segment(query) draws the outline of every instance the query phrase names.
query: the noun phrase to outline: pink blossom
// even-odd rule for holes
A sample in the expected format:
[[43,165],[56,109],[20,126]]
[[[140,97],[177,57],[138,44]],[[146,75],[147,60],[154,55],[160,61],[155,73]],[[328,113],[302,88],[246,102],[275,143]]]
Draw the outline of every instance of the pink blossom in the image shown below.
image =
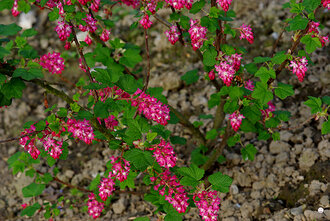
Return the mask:
[[88,36],[90,35],[86,35],[86,37],[84,41],[86,42],[84,43],[88,43],[86,44],[90,45],[92,44],[92,41],[90,37]]
[[263,120],[267,120],[268,119],[272,116],[272,112],[275,111],[275,105],[271,102],[273,101],[270,101],[266,104],[268,104],[268,108],[264,110],[261,110],[262,116],[263,116]]
[[101,40],[105,42],[109,40],[110,30],[104,29],[100,37]]
[[73,137],[83,141],[88,144],[91,144],[94,139],[94,135],[93,128],[90,126],[89,121],[85,120],[86,119],[82,120],[68,119],[67,122],[68,127],[68,131],[71,132]]
[[321,2],[324,8],[328,8],[326,9],[330,10],[330,0],[322,0],[322,2]]
[[210,80],[214,80],[215,78],[215,74],[213,68],[208,74]]
[[99,187],[99,195],[103,201],[106,201],[108,197],[112,195],[112,194],[115,190],[115,183],[113,179],[111,178],[103,178]]
[[89,199],[87,203],[88,208],[88,212],[90,216],[91,216],[95,219],[98,218],[101,214],[104,208],[104,203],[100,202],[97,201],[93,192],[89,195]]
[[21,204],[21,206],[24,210],[27,206],[27,203],[23,203],[25,204]]
[[317,22],[311,21],[309,24],[309,26],[308,33],[315,32],[313,33],[318,34],[319,33],[318,28],[320,24],[321,23]]
[[43,144],[45,151],[49,153],[49,154],[52,158],[57,159],[61,156],[62,152],[63,148],[62,150],[63,141],[59,141],[54,139],[53,136],[45,136],[41,141]]
[[128,176],[130,171],[130,165],[129,161],[124,160],[126,159],[120,158],[112,156],[110,157],[112,166],[112,172],[108,175],[112,177],[113,177],[121,182],[122,182],[127,179]]
[[167,3],[174,8],[178,10],[179,10],[185,7],[189,10],[190,10],[192,6],[193,0],[165,0],[166,4]]
[[140,23],[144,29],[146,29],[150,28],[150,27],[152,23],[149,18],[149,15],[147,14],[146,13],[140,21]]
[[30,154],[33,159],[37,159],[40,153],[39,149],[36,147],[35,142],[36,144],[36,140],[35,138],[31,138],[29,135],[26,134],[31,134],[35,132],[36,129],[34,125],[31,125],[30,128],[24,130],[21,134],[21,136],[24,135],[28,135],[20,138],[19,143],[23,148],[24,146],[25,151],[26,151]]
[[71,48],[71,43],[70,42],[66,42],[64,47],[67,51],[68,50]]
[[228,63],[232,65],[235,71],[238,71],[240,67],[241,63],[241,58],[242,60],[241,54],[236,53],[231,55],[230,56],[226,55],[224,57]]
[[81,25],[80,23],[79,28],[79,29],[84,32],[87,31],[92,32],[90,33],[94,33],[97,29],[97,25],[96,27],[97,22],[98,21],[94,19],[90,14],[86,14],[86,18],[81,19],[84,20],[86,22],[86,26]]
[[307,57],[302,57],[300,58],[301,59],[297,58],[291,61],[290,62],[289,68],[290,67],[292,68],[292,72],[297,76],[299,81],[302,82],[305,76],[305,72],[307,71],[307,67],[308,61],[306,58]]
[[176,165],[177,155],[176,157],[174,150],[173,152],[173,148],[169,142],[167,143],[166,144],[165,140],[161,140],[160,144],[152,146],[154,147],[149,149],[154,150],[153,155],[156,159],[160,166],[167,168],[173,167]]
[[109,118],[104,119],[106,127],[110,130],[113,131],[115,126],[118,126],[118,122],[115,117],[116,116],[112,115],[108,117]]
[[170,27],[170,30],[166,30],[165,33],[166,36],[173,46],[179,39],[180,33],[181,32],[179,32],[177,27],[173,25],[173,26]]
[[249,81],[245,81],[244,84],[245,88],[248,90],[253,91],[255,86],[254,87],[254,82],[251,80],[247,80]]
[[138,97],[134,99],[133,97],[132,102],[132,106],[137,106],[139,114],[143,113],[146,118],[149,119],[153,120],[162,125],[167,125],[167,121],[171,119],[169,113],[170,111],[167,105],[165,105],[159,101],[155,98],[150,96],[150,95],[144,93],[142,90],[138,89],[134,94],[134,96],[138,96]]
[[194,201],[199,210],[200,213],[199,213],[203,220],[208,221],[215,221],[219,219],[217,219],[220,207],[220,201],[221,201],[218,195],[217,191],[207,190],[209,191],[203,191],[196,193],[194,193],[193,198]]
[[233,66],[233,65],[230,64],[224,61],[219,64],[220,65],[215,65],[215,68],[218,73],[219,78],[221,78],[225,84],[225,85],[229,87],[230,86],[235,74],[235,70]]
[[48,53],[44,55],[40,58],[40,65],[44,68],[46,69],[53,74],[61,74],[64,69],[64,59],[60,57],[60,53],[53,52],[52,54],[50,53]]
[[137,8],[140,4],[140,0],[121,0],[121,2],[122,2],[128,6],[132,6],[133,8]]
[[217,0],[217,2],[223,9],[223,10],[227,12],[232,1],[233,0]]
[[55,26],[55,31],[56,31],[61,41],[65,41],[70,35],[72,31],[72,27],[67,24],[63,21],[59,21],[56,27]]
[[327,35],[328,36],[323,36],[319,37],[319,39],[321,43],[322,47],[323,47],[327,44],[329,43],[329,36]]
[[91,8],[94,12],[98,12],[99,11],[100,1],[101,0],[95,0],[94,1],[93,0],[91,4]]
[[194,51],[200,48],[203,44],[203,42],[206,38],[206,36],[207,28],[201,26],[198,22],[198,20],[192,20],[191,18],[190,23],[190,28],[188,31],[190,35],[191,39],[191,43]]
[[11,10],[12,15],[15,17],[19,15],[20,13],[18,10],[18,0],[14,0],[13,6]]
[[251,45],[253,43],[254,39],[251,27],[249,26],[251,25],[247,26],[244,23],[240,28],[240,39],[244,39],[242,38],[246,39]]
[[85,5],[92,0],[78,0],[79,3],[83,5]]
[[242,121],[245,117],[241,114],[239,112],[235,112],[229,116],[230,121],[231,125],[235,132],[237,132],[241,125]]
[[153,14],[157,13],[156,12],[157,2],[159,1],[155,0],[150,0],[148,1],[147,2],[147,9]]

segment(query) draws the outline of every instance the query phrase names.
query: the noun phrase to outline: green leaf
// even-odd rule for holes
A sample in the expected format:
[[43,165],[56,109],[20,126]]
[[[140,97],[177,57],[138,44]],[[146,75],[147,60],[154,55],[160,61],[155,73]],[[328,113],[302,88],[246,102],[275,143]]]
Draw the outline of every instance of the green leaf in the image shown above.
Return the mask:
[[200,0],[200,1],[193,3],[193,4],[189,12],[192,14],[196,14],[197,13],[203,8],[205,4],[205,0]]
[[31,206],[29,206],[22,210],[20,214],[22,216],[26,215],[30,217],[32,217],[35,213],[35,212],[41,208],[41,205],[39,203],[35,203]]
[[123,57],[120,58],[119,63],[129,67],[134,68],[136,64],[137,64],[142,61],[142,57],[140,55],[140,50],[138,49],[128,48],[130,49],[126,49],[125,53],[124,51]]
[[236,133],[235,135],[228,138],[227,143],[229,147],[231,147],[235,146],[236,143],[240,141],[240,134]]
[[224,112],[227,113],[232,113],[239,108],[238,101],[238,99],[230,99],[228,100],[227,100],[224,106]]
[[199,78],[198,71],[199,70],[196,69],[186,72],[186,74],[181,77],[181,81],[182,80],[188,85],[193,84],[191,83],[195,83],[197,82]]
[[22,79],[30,81],[30,80],[39,78],[43,78],[44,76],[41,70],[36,68],[32,68],[29,70],[21,68],[18,68],[14,71],[13,76],[14,77],[21,77]]
[[0,1],[0,11],[4,10],[5,9],[11,9],[13,6],[13,2],[15,1],[11,0],[4,0]]
[[10,54],[10,51],[2,47],[0,47],[0,59],[4,58],[6,55]]
[[11,23],[13,24],[6,25],[0,24],[0,37],[1,35],[4,36],[9,36],[16,35],[22,28],[15,23]]
[[50,156],[47,156],[46,160],[48,165],[50,166],[48,167],[51,167],[55,165],[56,161],[55,159]]
[[172,144],[176,144],[185,145],[187,141],[185,138],[178,136],[172,136],[171,135],[170,140]]
[[137,149],[132,149],[124,153],[124,158],[132,163],[138,170],[143,171],[146,169],[147,169],[147,167],[152,165],[154,161],[154,159],[149,151],[144,151]]
[[322,102],[325,104],[330,105],[330,96],[326,96],[322,97]]
[[190,18],[187,16],[181,15],[179,25],[181,25],[183,28],[188,30],[190,27]]
[[121,182],[120,182],[119,186],[120,184],[120,189],[123,190],[124,190],[126,186],[129,188],[135,188],[135,184],[134,181],[137,175],[137,173],[132,171],[130,171],[127,177],[127,179]]
[[258,68],[255,63],[250,63],[245,65],[244,66],[244,67],[248,73],[253,74],[255,74],[258,70]]
[[213,129],[209,131],[207,131],[205,138],[209,140],[210,138],[211,140],[216,138],[218,134],[219,133],[215,130],[217,129]]
[[149,132],[147,135],[147,140],[148,142],[152,142],[157,136],[158,134],[155,132]]
[[289,111],[275,111],[273,112],[279,120],[284,121],[286,122],[290,120],[291,114]]
[[315,10],[321,3],[321,0],[304,0],[302,3],[302,4],[305,8],[308,11],[306,12],[311,12]]
[[327,122],[326,120],[322,125],[322,129],[321,130],[322,134],[326,134],[330,133],[330,123],[329,118]]
[[303,30],[307,27],[308,23],[308,19],[303,17],[299,15],[297,15],[294,19],[289,22],[289,26],[286,28],[288,32],[289,31]]
[[42,178],[45,183],[46,184],[48,184],[51,180],[52,182],[53,178],[51,174],[50,173],[46,173],[42,176],[44,177]]
[[195,179],[188,177],[184,176],[186,177],[181,178],[180,180],[180,184],[184,186],[190,186],[194,187],[198,186],[199,182]]
[[192,178],[197,181],[203,178],[205,170],[199,168],[194,164],[193,164],[189,167],[182,167],[177,170],[178,173],[183,176]]
[[97,189],[98,189],[98,185],[100,184],[100,178],[101,180],[100,174],[97,174],[97,175],[91,182],[89,186],[89,190],[94,191]]
[[35,35],[39,33],[35,30],[36,29],[31,28],[26,30],[21,34],[21,37],[30,37]]
[[22,92],[25,88],[26,87],[23,81],[18,78],[13,78],[7,83],[3,84],[2,89],[1,87],[1,92],[4,94],[7,99],[14,98],[21,98],[22,96]]
[[111,46],[115,49],[119,49],[124,47],[125,45],[125,43],[122,43],[120,39],[118,38],[113,39],[115,40],[110,41]]
[[252,97],[256,99],[260,102],[261,105],[267,104],[269,101],[273,99],[273,95],[271,91],[268,90],[268,85],[266,83],[258,82],[257,81],[255,89],[252,94]]
[[89,112],[84,110],[80,110],[78,113],[77,117],[74,118],[79,119],[84,119],[89,120],[94,116]]
[[255,57],[253,60],[255,64],[259,63],[263,63],[271,60],[271,58],[269,57]]
[[150,221],[150,218],[145,216],[146,217],[139,217],[134,219],[134,221]]
[[301,38],[300,42],[304,44],[305,44],[306,48],[306,52],[309,53],[310,53],[314,52],[317,48],[321,48],[322,46],[322,45],[318,37],[311,37],[311,35],[305,35],[305,36]]
[[241,149],[242,158],[245,160],[249,160],[248,159],[251,161],[253,161],[255,156],[257,152],[257,149],[253,146],[255,145],[250,144],[249,143],[246,147]]
[[261,112],[259,108],[258,109],[257,105],[248,105],[250,106],[245,106],[241,111],[242,114],[253,123],[255,123],[260,120],[261,116]]
[[25,58],[33,59],[38,58],[38,52],[33,48],[31,47],[33,46],[27,45],[25,47],[19,50],[19,54]]
[[125,76],[121,76],[118,82],[116,83],[120,88],[129,93],[132,94],[137,91],[138,85],[136,81],[133,76],[129,75],[123,75]]
[[285,52],[280,52],[282,53],[276,53],[276,54],[272,59],[271,57],[271,62],[275,64],[280,64],[286,60],[287,59],[287,55],[285,54],[283,53]]
[[218,8],[213,6],[213,7],[210,8],[210,10],[209,17],[212,18],[218,18],[221,13],[220,9],[218,9]]
[[236,53],[236,51],[234,47],[230,45],[224,44],[221,45],[221,50],[227,55],[231,55]]
[[207,49],[203,54],[203,64],[207,66],[214,66],[216,63],[216,59],[215,59],[217,55],[217,53],[214,47],[211,47]]
[[208,102],[208,108],[210,109],[220,104],[221,95],[219,93],[216,93],[212,94]]
[[36,130],[37,131],[41,131],[45,129],[46,125],[46,124],[45,120],[40,120],[39,122],[35,124]]
[[244,93],[243,89],[242,88],[242,87],[235,86],[231,86],[229,90],[229,95],[231,99],[237,99],[242,97]]
[[217,172],[208,177],[208,181],[212,184],[212,188],[215,190],[217,190],[223,193],[225,193],[229,192],[229,188],[232,183],[232,178],[227,175],[222,174],[221,172]]
[[72,104],[71,102],[70,107],[73,112],[79,112],[80,108],[80,106],[75,102],[73,103]]
[[282,83],[281,84],[279,81],[278,86],[274,91],[276,96],[277,96],[281,99],[283,100],[284,99],[289,96],[290,96],[294,95],[294,91],[292,85],[290,85]]
[[30,11],[31,7],[29,3],[25,1],[18,1],[18,11],[23,11],[21,12],[28,13]]
[[322,111],[321,104],[322,106],[322,102],[320,98],[312,97],[313,96],[308,96],[309,99],[308,100],[304,102],[304,104],[311,108],[311,114],[316,114],[314,113],[320,112]]
[[58,19],[59,17],[59,9],[56,7],[55,6],[49,14],[48,13],[49,19],[50,21],[54,21]]
[[99,101],[95,104],[94,109],[94,113],[96,117],[97,117],[104,118],[102,119],[108,118],[109,114],[108,109],[106,104],[101,101]]
[[24,197],[32,197],[36,196],[41,195],[43,191],[45,188],[45,184],[37,184],[33,182],[34,183],[32,183],[27,186],[23,188],[22,187],[22,192]]
[[58,117],[66,117],[68,112],[66,108],[59,108],[59,111],[57,113]]

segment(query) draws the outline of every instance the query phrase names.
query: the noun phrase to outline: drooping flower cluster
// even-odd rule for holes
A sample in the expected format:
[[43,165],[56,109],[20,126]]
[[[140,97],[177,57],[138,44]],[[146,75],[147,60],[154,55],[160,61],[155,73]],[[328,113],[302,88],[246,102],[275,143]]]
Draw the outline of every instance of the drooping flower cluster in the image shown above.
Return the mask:
[[177,26],[174,26],[174,25],[170,27],[170,30],[166,30],[165,33],[166,36],[172,45],[173,45],[179,40],[180,32],[178,30]]
[[132,106],[138,107],[138,111],[140,115],[141,114],[143,113],[146,118],[149,119],[153,120],[162,125],[167,125],[167,121],[170,120],[170,114],[169,116],[170,111],[167,105],[165,105],[159,101],[155,98],[143,92],[142,90],[138,89],[134,94],[133,96],[138,96],[136,99],[132,98]]
[[248,90],[253,91],[255,86],[254,85],[253,81],[252,80],[248,80],[244,82],[244,87]]
[[14,0],[13,6],[11,10],[12,15],[15,17],[19,15],[20,13],[18,10],[18,0]]
[[319,38],[320,41],[323,48],[327,43],[329,43],[329,39],[328,35],[326,36],[321,36],[319,31],[318,28],[320,24],[318,23],[320,22],[313,22],[313,21],[309,23],[309,26],[308,33],[311,33],[311,37],[315,37]]
[[229,87],[230,86],[235,74],[235,70],[233,66],[234,65],[232,65],[225,61],[224,61],[219,64],[220,65],[215,65],[215,68],[218,73],[219,78],[221,78],[225,84],[225,85]]
[[91,144],[94,139],[94,134],[93,129],[89,123],[89,121],[85,120],[86,119],[82,120],[68,119],[67,124],[69,133],[70,132],[71,132],[73,137],[83,141],[87,144]]
[[86,18],[81,19],[84,20],[86,23],[86,25],[84,26],[80,24],[79,27],[79,29],[83,32],[90,31],[88,32],[94,33],[97,29],[97,25],[96,27],[97,22],[90,14],[86,14]]
[[223,9],[223,10],[227,12],[232,1],[233,0],[217,0],[217,2]]
[[308,60],[303,56],[304,57],[294,59],[291,61],[289,67],[293,68],[292,69],[292,72],[297,76],[299,81],[302,82],[305,76],[305,71],[306,73],[307,69]]
[[323,7],[328,9],[329,11],[330,9],[330,0],[322,0],[322,3]]
[[191,39],[191,43],[194,51],[200,48],[203,44],[203,42],[206,38],[206,36],[207,28],[201,26],[198,22],[198,20],[192,20],[191,18],[190,23],[190,28],[188,31],[190,35]]
[[275,105],[271,102],[273,101],[270,101],[267,103],[268,107],[268,108],[264,110],[261,110],[262,115],[263,119],[263,120],[267,120],[272,116],[272,112],[275,111]]
[[309,33],[315,32],[313,33],[319,33],[318,28],[320,24],[318,23],[320,22],[316,22],[312,21],[309,23],[309,27],[308,32]]
[[[112,115],[107,118],[105,119],[104,120],[106,128],[112,131],[113,131],[115,126],[118,126],[118,122],[115,117],[116,116]],[[99,123],[101,124],[101,120],[102,119],[98,118]]]
[[241,114],[239,112],[235,112],[233,113],[229,116],[229,117],[231,125],[235,132],[237,132],[241,125],[242,121],[245,117]]
[[240,67],[241,63],[241,58],[242,60],[241,54],[236,53],[231,55],[230,56],[226,55],[224,57],[228,63],[232,65],[235,71],[238,71]]
[[214,80],[215,79],[215,75],[214,70],[213,68],[208,74],[210,80]]
[[159,184],[158,184],[154,186],[154,190],[159,192],[159,194],[163,196],[165,195],[165,200],[169,202],[177,211],[179,213],[184,213],[189,205],[188,200],[189,199],[187,195],[186,191],[180,183],[178,178],[174,175],[171,175],[170,171],[166,170],[158,175],[157,177],[150,177],[151,181],[156,181],[158,177],[160,180]]
[[194,194],[193,199],[195,203],[199,210],[199,213],[203,220],[208,221],[216,221],[217,219],[220,207],[220,198],[218,195],[217,191],[210,191],[212,190],[206,191],[205,190]]
[[103,201],[106,201],[108,197],[112,195],[112,194],[115,190],[115,181],[111,177],[109,178],[102,178],[101,183],[100,181],[99,191],[99,195]]
[[92,44],[92,40],[89,36],[88,34],[87,34],[84,41],[86,44],[91,45]]
[[101,40],[105,42],[109,40],[110,30],[104,29],[102,32],[101,36],[100,37]]
[[148,149],[154,151],[153,154],[160,166],[167,168],[174,167],[176,164],[177,157],[170,143],[166,143],[165,140],[161,140],[160,144],[155,145],[151,148]]
[[101,0],[93,0],[91,4],[91,8],[94,12],[98,12],[99,11],[100,1]]
[[178,10],[179,10],[185,7],[189,10],[190,10],[192,6],[193,0],[165,0],[166,4],[167,3],[174,8]]
[[100,202],[97,201],[93,192],[89,195],[89,199],[87,203],[88,208],[88,212],[90,216],[91,216],[95,219],[99,217],[104,208],[104,203]]
[[60,57],[60,53],[53,52],[52,54],[50,53],[48,53],[44,55],[40,58],[40,65],[44,68],[46,69],[53,74],[61,74],[64,69],[64,59]]
[[[23,148],[24,146],[25,151],[26,151],[30,154],[33,159],[37,159],[40,153],[40,151],[36,146],[35,141],[36,143],[36,138],[32,138],[32,140],[29,136],[25,136],[21,138],[20,139],[19,143]],[[30,125],[32,126],[28,129],[25,129],[21,134],[21,136],[29,134],[34,133],[36,129],[34,125]]]
[[120,1],[128,6],[132,6],[134,9],[137,8],[140,4],[140,0],[122,0]]
[[139,23],[140,23],[143,28],[146,29],[150,28],[150,27],[152,23],[149,18],[149,15],[147,14],[145,14],[142,19],[141,19]]
[[244,39],[243,38],[247,40],[250,44],[252,44],[254,40],[253,33],[251,28],[250,25],[248,26],[244,24],[240,27],[240,39]]

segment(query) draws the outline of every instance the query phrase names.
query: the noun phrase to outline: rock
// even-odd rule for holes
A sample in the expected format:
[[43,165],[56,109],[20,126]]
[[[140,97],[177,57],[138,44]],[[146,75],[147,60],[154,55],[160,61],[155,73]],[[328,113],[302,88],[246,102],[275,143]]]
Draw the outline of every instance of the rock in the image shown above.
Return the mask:
[[330,220],[330,210],[324,210],[324,215],[326,216],[326,220]]
[[285,163],[288,159],[289,156],[287,152],[283,152],[279,154],[276,156],[276,163]]
[[204,105],[207,104],[208,101],[205,97],[201,96],[194,96],[192,101],[192,105],[196,107],[200,105]]
[[322,159],[327,160],[325,159],[330,158],[330,142],[327,140],[321,140],[323,141],[319,142],[318,147],[319,152]]
[[11,147],[10,147],[8,151],[8,155],[10,155],[10,156],[14,154],[17,150],[17,147],[13,146]]
[[273,189],[275,189],[277,186],[277,184],[276,180],[277,180],[275,175],[273,174],[271,174],[267,177],[266,182],[266,187]]
[[293,207],[290,211],[291,214],[295,216],[299,215],[303,213],[303,209],[307,206],[303,205],[301,205],[301,206],[294,208]]
[[281,131],[280,134],[281,141],[285,141],[286,142],[290,140],[290,139],[293,135],[293,134],[287,131]]
[[70,170],[66,170],[65,172],[65,176],[69,178],[72,178],[74,174],[74,171]]
[[301,153],[304,146],[301,144],[296,144],[293,149],[295,154],[297,155]]
[[240,210],[243,217],[243,218],[247,219],[245,218],[250,218],[252,214],[253,210],[253,206],[250,203],[246,202],[241,206]]
[[319,213],[316,211],[309,210],[305,210],[304,212],[304,216],[308,219],[306,220],[324,220],[323,217],[324,219],[324,215],[320,213]]
[[163,74],[159,76],[155,77],[150,80],[150,87],[163,87],[165,92],[166,91],[171,90],[179,88],[182,82],[180,77],[179,73],[175,72],[168,72],[167,74]]
[[299,166],[301,169],[306,170],[310,168],[310,167],[314,165],[315,161],[318,157],[319,156],[317,152],[310,148],[306,149],[305,149],[299,159]]
[[255,199],[259,199],[261,195],[260,191],[253,191],[253,193],[252,191],[250,195],[251,197],[251,198]]
[[236,176],[236,180],[240,186],[247,187],[251,186],[251,177],[247,174],[238,172]]
[[264,188],[265,184],[264,181],[260,181],[262,182],[254,182],[252,186],[253,189],[255,190],[259,190],[263,188]]
[[124,199],[125,198],[120,198],[117,202],[112,204],[112,207],[115,214],[120,214],[125,210]]
[[309,191],[311,196],[312,196],[318,193],[323,189],[324,189],[324,186],[327,186],[325,184],[317,180],[313,180],[309,186]]
[[0,199],[0,209],[1,209],[5,208],[6,204],[3,200]]
[[284,152],[289,151],[291,148],[289,144],[281,141],[272,141],[269,147],[269,149],[272,154],[276,154]]
[[232,195],[235,195],[239,193],[239,189],[238,189],[237,185],[233,184],[230,186],[230,191]]
[[322,196],[320,200],[320,202],[321,206],[326,207],[330,206],[329,205],[329,196],[325,196],[327,195],[323,196]]

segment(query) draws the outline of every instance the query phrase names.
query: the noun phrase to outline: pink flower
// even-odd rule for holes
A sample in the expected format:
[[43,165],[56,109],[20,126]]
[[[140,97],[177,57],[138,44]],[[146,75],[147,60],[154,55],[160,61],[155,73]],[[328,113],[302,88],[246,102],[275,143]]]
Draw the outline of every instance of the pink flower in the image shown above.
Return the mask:
[[315,32],[313,33],[318,34],[319,33],[318,28],[320,24],[321,23],[317,22],[311,21],[309,24],[309,26],[308,33]]
[[25,204],[21,204],[21,206],[24,210],[27,206],[27,203],[23,203]]
[[93,2],[92,0],[91,7],[91,8],[94,12],[98,12],[100,3],[100,0],[94,0]]
[[52,158],[57,159],[60,157],[62,153],[62,149],[63,141],[58,141],[53,138],[53,136],[46,136],[40,141],[43,143],[45,151],[49,153],[49,154]]
[[109,40],[110,30],[104,29],[100,37],[101,40],[105,42]]
[[60,57],[60,53],[53,52],[52,54],[50,53],[48,53],[44,55],[40,58],[40,65],[44,68],[46,69],[53,74],[61,74],[64,69],[64,59]]
[[228,63],[232,65],[235,71],[238,71],[240,67],[241,63],[241,58],[242,60],[241,54],[236,53],[231,55],[230,56],[226,55],[224,57]]
[[232,1],[233,0],[217,0],[217,3],[220,4],[223,9],[223,10],[227,12]]
[[323,36],[319,37],[320,42],[321,42],[322,47],[323,47],[327,44],[329,43],[329,39],[328,34],[327,36]]
[[101,214],[104,208],[104,203],[98,202],[95,197],[94,193],[92,193],[89,195],[89,199],[87,203],[88,208],[88,212],[90,216],[91,216],[95,219],[99,217]]
[[171,119],[169,113],[170,111],[167,105],[165,105],[159,101],[155,98],[150,96],[150,95],[144,93],[142,90],[138,89],[134,94],[134,96],[138,96],[138,97],[134,99],[133,97],[132,102],[132,106],[138,106],[138,110],[139,114],[143,113],[146,118],[149,119],[153,120],[162,125],[167,125],[167,121]]
[[251,44],[253,43],[254,39],[251,27],[249,26],[251,25],[247,26],[244,23],[240,28],[240,39],[244,39],[243,38],[247,40],[249,40],[247,41]]
[[322,2],[321,2],[324,8],[328,8],[326,9],[330,10],[330,0],[322,0]]
[[201,26],[198,22],[198,20],[192,20],[191,18],[190,22],[190,26],[191,26],[189,30],[188,31],[190,35],[191,39],[191,43],[194,51],[200,48],[203,44],[203,42],[206,38],[206,36],[207,28]]
[[174,151],[173,152],[173,148],[170,143],[167,143],[163,140],[161,140],[160,144],[156,145],[152,148],[150,148],[150,149],[154,150],[153,155],[156,159],[160,166],[167,168],[173,167],[177,164],[176,163],[177,158]]
[[56,31],[61,41],[65,41],[70,35],[72,31],[72,27],[68,25],[63,21],[59,21],[56,27],[55,26],[55,31]]
[[72,47],[71,46],[70,42],[66,42],[64,47],[67,51],[68,50]]
[[84,120],[81,121],[73,119],[68,119],[67,122],[68,127],[68,131],[71,132],[73,137],[83,141],[88,144],[91,144],[94,139],[94,134],[93,129],[90,125],[88,121],[84,119]]
[[[20,138],[19,144],[23,147],[24,147],[25,151],[26,151],[30,154],[33,159],[37,159],[40,153],[39,149],[36,146],[36,139],[29,136],[25,136],[25,137]],[[24,135],[30,134],[34,132],[35,132],[36,129],[34,125],[31,125],[29,129],[25,129],[21,134],[21,136]]]
[[255,86],[254,85],[254,84],[252,80],[247,80],[249,81],[246,81],[245,80],[244,85],[247,90],[253,91]]
[[12,15],[15,17],[19,15],[20,13],[18,10],[18,0],[14,0],[13,6],[11,10]]
[[193,198],[194,201],[199,210],[200,213],[199,213],[203,220],[208,221],[215,221],[219,219],[217,219],[220,207],[220,201],[221,201],[216,191],[208,190],[210,191],[203,191],[196,193],[194,193]]
[[165,34],[168,39],[171,43],[173,45],[179,40],[180,32],[179,32],[177,27],[173,25],[174,26],[171,26],[170,30],[165,31]]
[[112,156],[110,157],[112,166],[112,172],[108,175],[112,177],[113,177],[121,182],[122,182],[127,179],[128,176],[130,171],[130,163],[124,159],[123,158],[119,159],[120,158]]
[[225,85],[229,87],[230,86],[235,74],[235,70],[233,66],[233,65],[230,64],[224,61],[219,64],[220,65],[215,65],[215,68],[218,73],[219,78],[221,78],[225,84]]
[[158,4],[157,0],[149,0],[147,3],[147,9],[153,14],[157,13],[156,12],[157,2]]
[[150,27],[152,23],[149,19],[148,13],[147,15],[146,13],[140,21],[140,23],[144,29],[146,29],[150,28]]
[[106,201],[108,197],[112,195],[112,194],[115,190],[115,184],[114,180],[110,177],[111,178],[103,178],[99,187],[99,195],[103,201]]
[[275,111],[275,105],[271,102],[273,101],[270,101],[266,104],[268,104],[268,108],[264,110],[261,110],[262,116],[263,116],[263,120],[267,120],[272,116],[272,112]]
[[92,41],[90,37],[88,36],[90,35],[86,35],[86,37],[84,41],[86,42],[84,43],[88,43],[86,44],[90,45],[92,44]]
[[215,74],[213,68],[208,74],[210,80],[214,80],[215,78]]
[[297,58],[291,61],[290,62],[289,68],[290,67],[292,68],[292,72],[297,76],[299,81],[302,82],[304,78],[305,74],[306,70],[307,72],[307,68],[308,60],[305,58],[307,57],[302,57],[300,58],[301,59]]
[[140,4],[140,0],[122,0],[122,2],[128,6],[132,6],[133,8],[137,8]]
[[81,19],[84,20],[86,22],[86,26],[81,25],[80,23],[79,28],[79,29],[84,32],[87,31],[92,32],[90,33],[94,33],[97,29],[97,25],[96,27],[97,22],[90,14],[86,14],[86,18]]
[[241,125],[242,121],[245,117],[241,114],[239,112],[235,112],[229,116],[230,121],[231,125],[235,132],[237,132]]

